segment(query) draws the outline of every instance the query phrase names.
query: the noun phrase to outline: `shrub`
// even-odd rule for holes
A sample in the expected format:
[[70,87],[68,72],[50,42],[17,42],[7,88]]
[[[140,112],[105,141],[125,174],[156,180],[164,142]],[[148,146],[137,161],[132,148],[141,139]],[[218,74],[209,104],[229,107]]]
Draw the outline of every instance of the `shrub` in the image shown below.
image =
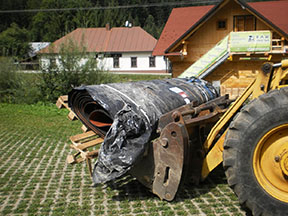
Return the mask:
[[[69,41],[69,43],[60,47],[59,55],[51,54],[42,57],[41,66],[41,82],[39,86],[41,91],[42,99],[45,101],[49,101],[54,102],[61,95],[66,94],[74,87],[79,86],[83,84],[87,85],[90,84],[99,84],[104,83],[113,82],[113,76],[109,75],[107,71],[97,67],[97,63],[93,56],[86,52],[86,48],[79,48],[73,41]],[[44,59],[48,61],[42,60]]]
[[19,89],[16,90],[15,103],[19,103],[34,104],[40,101],[41,102],[42,100],[41,93],[38,86],[39,80],[39,74],[22,73],[20,72],[19,71],[18,76],[21,81]]
[[18,65],[14,63],[13,57],[0,57],[0,102],[11,103],[23,103],[32,104],[37,102],[41,99],[39,89],[37,85],[37,81],[38,79],[37,74],[25,74],[20,72]]
[[17,93],[16,93],[18,88],[19,89],[21,85],[21,83],[18,75],[17,74],[17,67],[12,59],[13,58],[4,57],[0,57],[0,102],[9,102],[7,103],[15,102],[15,100]]

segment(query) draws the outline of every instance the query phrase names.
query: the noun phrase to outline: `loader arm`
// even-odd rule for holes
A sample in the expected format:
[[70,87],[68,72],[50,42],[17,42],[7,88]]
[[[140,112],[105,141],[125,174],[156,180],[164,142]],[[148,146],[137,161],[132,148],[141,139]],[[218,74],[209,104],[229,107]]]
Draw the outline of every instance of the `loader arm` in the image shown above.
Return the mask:
[[212,170],[216,168],[223,160],[223,146],[228,126],[232,119],[235,115],[251,95],[251,100],[256,98],[270,90],[276,89],[285,85],[280,85],[282,80],[287,79],[288,69],[284,70],[283,68],[287,68],[288,64],[288,60],[284,60],[278,64],[266,63],[263,65],[256,78],[237,99],[215,125],[211,130],[204,144],[204,148],[206,153],[206,157],[204,159],[202,167],[201,179],[204,180]]

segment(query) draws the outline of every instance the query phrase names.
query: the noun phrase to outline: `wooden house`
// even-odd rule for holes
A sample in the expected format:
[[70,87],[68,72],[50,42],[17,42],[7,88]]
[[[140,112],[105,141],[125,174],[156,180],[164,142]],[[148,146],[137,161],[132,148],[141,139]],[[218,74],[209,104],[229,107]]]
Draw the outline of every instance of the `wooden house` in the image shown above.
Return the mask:
[[177,8],[173,9],[153,52],[155,56],[162,55],[167,56],[172,64],[172,71],[173,77],[177,77],[185,71],[201,58],[227,36],[230,47],[231,32],[247,32],[253,34],[266,33],[270,33],[269,44],[266,50],[245,50],[241,52],[235,52],[229,51],[227,58],[202,77],[216,85],[221,85],[221,94],[227,93],[234,97],[238,96],[252,81],[263,63],[267,61],[278,62],[288,56],[288,0],[276,1],[254,2],[247,3],[241,0],[222,0],[217,5]]

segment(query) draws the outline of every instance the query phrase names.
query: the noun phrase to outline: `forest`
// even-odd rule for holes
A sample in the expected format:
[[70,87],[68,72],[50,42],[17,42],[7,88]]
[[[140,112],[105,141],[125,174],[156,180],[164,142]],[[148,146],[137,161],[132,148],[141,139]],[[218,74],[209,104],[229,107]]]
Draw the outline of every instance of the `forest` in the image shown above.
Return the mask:
[[111,27],[119,27],[124,26],[127,20],[134,26],[140,26],[156,38],[158,39],[167,20],[173,8],[179,7],[205,5],[218,3],[220,0],[126,0],[16,0],[10,1],[4,0],[0,0],[0,56],[7,55],[20,56],[24,54],[28,47],[27,42],[52,42],[56,40],[77,28],[102,27],[109,23]]

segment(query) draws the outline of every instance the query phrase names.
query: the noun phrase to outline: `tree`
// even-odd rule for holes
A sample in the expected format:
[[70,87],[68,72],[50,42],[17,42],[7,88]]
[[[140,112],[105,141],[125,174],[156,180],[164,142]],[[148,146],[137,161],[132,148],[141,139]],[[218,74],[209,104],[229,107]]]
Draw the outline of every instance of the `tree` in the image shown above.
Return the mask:
[[16,23],[12,23],[11,26],[0,34],[0,55],[3,56],[14,56],[18,58],[23,58],[27,56],[30,48],[29,43],[29,34],[27,30],[23,28],[22,30]]
[[155,18],[151,15],[149,15],[146,20],[144,27],[144,31],[145,30],[149,33],[155,37],[160,36],[158,35],[162,32],[157,31],[159,30],[156,25],[154,19]]
[[[0,13],[0,21],[1,19],[0,26],[0,33],[10,27],[12,23],[17,23],[20,28],[27,28],[29,25],[29,18],[30,18],[29,14],[25,13]],[[10,1],[4,0],[0,0],[0,6],[1,10],[22,10],[26,9],[26,0],[16,0]]]
[[[135,26],[139,26],[145,29],[156,38],[159,38],[162,30],[173,8],[178,7],[184,7],[209,4],[213,3],[215,4],[219,2],[219,0],[211,1],[191,1],[191,4],[180,5],[184,1],[187,2],[187,0],[110,0],[16,0],[10,1],[4,0],[0,0],[0,6],[1,10],[14,10],[37,9],[87,8],[92,7],[111,7],[129,5],[149,5],[153,3],[161,3],[161,6],[153,7],[114,8],[107,9],[75,10],[53,11],[46,12],[40,11],[36,13],[32,12],[33,13],[4,13],[0,14],[0,32],[5,30],[14,22],[18,24],[19,28],[26,29],[31,33],[31,41],[43,41],[52,42],[62,37],[75,29],[80,27],[84,28],[91,27],[104,27],[106,23],[110,23],[110,27],[119,27],[124,26],[125,21],[127,20]],[[177,2],[179,5],[169,5],[168,2]],[[263,1],[265,0],[247,0],[248,2]]]
[[[71,10],[64,11],[46,12],[39,12],[33,17],[32,24],[31,28],[32,28],[33,41],[46,41],[51,42],[56,40],[62,37],[68,33],[79,27],[87,27],[92,26],[94,22],[93,11]],[[42,9],[51,9],[55,8],[59,9],[64,8],[88,8],[93,6],[88,0],[43,0],[41,6]]]

